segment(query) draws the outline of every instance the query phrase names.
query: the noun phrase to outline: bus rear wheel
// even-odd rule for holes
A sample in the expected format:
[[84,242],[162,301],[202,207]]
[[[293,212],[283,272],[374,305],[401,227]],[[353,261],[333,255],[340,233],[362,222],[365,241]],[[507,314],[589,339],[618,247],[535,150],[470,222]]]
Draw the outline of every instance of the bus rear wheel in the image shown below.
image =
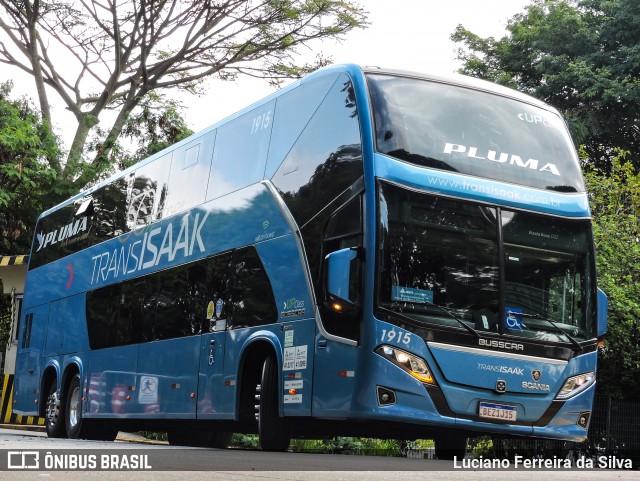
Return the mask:
[[82,395],[80,377],[77,373],[72,379],[67,390],[65,406],[65,422],[68,439],[88,439],[89,429],[88,423],[83,419],[82,410]]
[[290,433],[284,421],[279,415],[279,394],[277,362],[273,356],[268,356],[264,361],[261,379],[261,383],[257,389],[256,398],[258,402],[256,406],[257,410],[258,429],[261,448],[266,451],[284,451],[288,449],[290,443],[291,437]]
[[80,375],[76,374],[72,379],[67,390],[65,416],[65,423],[67,436],[71,439],[82,439],[112,441],[116,438],[118,430],[98,421],[84,419],[82,410],[83,404]]
[[64,417],[64,412],[59,392],[57,390],[57,379],[53,379],[50,383],[48,389],[48,394],[46,402],[45,425],[48,437],[53,438],[60,438],[66,436]]

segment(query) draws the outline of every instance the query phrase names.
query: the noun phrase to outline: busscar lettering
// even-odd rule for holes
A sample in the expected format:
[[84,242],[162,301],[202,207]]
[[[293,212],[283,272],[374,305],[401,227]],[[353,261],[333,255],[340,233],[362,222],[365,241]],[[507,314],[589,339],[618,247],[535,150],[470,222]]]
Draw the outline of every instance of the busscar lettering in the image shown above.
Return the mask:
[[484,347],[501,349],[508,350],[524,351],[524,345],[519,343],[501,341],[479,338],[479,345]]
[[198,212],[191,223],[188,213],[178,222],[172,222],[165,225],[156,227],[145,233],[142,239],[102,253],[92,257],[93,265],[91,281],[91,285],[117,279],[125,275],[144,270],[157,266],[163,261],[171,262],[178,258],[190,258],[194,253],[205,253],[205,247],[202,237],[202,230],[208,220],[209,212],[202,216]]
[[456,154],[466,154],[468,158],[483,160],[487,160],[503,164],[507,164],[522,168],[526,168],[542,172],[548,172],[554,175],[560,176],[560,172],[555,164],[548,162],[543,165],[540,160],[532,158],[525,160],[519,155],[500,152],[498,156],[498,151],[492,150],[487,150],[485,155],[484,150],[480,156],[478,153],[478,147],[468,146],[451,143],[445,143],[443,153],[451,155]]

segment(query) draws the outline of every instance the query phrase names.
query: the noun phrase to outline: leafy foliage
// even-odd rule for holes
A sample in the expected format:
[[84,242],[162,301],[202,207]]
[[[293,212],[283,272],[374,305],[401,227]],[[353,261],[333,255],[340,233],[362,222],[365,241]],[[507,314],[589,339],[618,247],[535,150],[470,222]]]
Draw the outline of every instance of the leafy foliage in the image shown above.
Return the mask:
[[42,210],[51,206],[46,200],[56,189],[55,181],[59,173],[55,167],[59,153],[56,139],[33,107],[25,100],[10,100],[11,84],[2,84],[0,88],[0,254],[24,254],[28,252],[31,244],[31,233],[37,217]]
[[594,224],[594,238],[596,246],[599,287],[605,291],[609,298],[609,318],[608,333],[598,372],[598,382],[605,387],[607,392],[619,398],[636,399],[640,396],[640,387],[637,382],[640,377],[640,293],[640,172],[625,158],[629,155],[620,153],[613,158],[609,175],[604,175],[601,171],[593,169],[586,173]]
[[[87,186],[92,185],[106,179],[118,171],[123,170],[144,159],[186,138],[194,133],[187,125],[182,115],[182,107],[178,102],[164,98],[152,92],[144,99],[140,103],[127,119],[120,137],[114,146],[110,149],[108,168],[101,172],[95,172],[93,180],[89,182]],[[96,152],[102,150],[105,133],[98,127],[95,135],[87,145],[88,152]]]
[[507,26],[508,35],[498,40],[492,37],[482,38],[459,25],[451,38],[460,45],[457,58],[463,61],[462,73],[489,80],[515,88],[552,104],[565,115],[577,145],[583,145],[589,161],[603,168],[608,168],[613,149],[618,147],[634,153],[630,159],[636,166],[640,165],[640,79],[640,3],[634,0],[533,0],[523,13],[512,18]]
[[154,154],[186,138],[194,133],[187,125],[181,114],[181,108],[175,101],[165,100],[152,93],[140,103],[139,107],[128,120],[122,134],[124,138],[137,142],[139,147],[130,161],[136,162]]

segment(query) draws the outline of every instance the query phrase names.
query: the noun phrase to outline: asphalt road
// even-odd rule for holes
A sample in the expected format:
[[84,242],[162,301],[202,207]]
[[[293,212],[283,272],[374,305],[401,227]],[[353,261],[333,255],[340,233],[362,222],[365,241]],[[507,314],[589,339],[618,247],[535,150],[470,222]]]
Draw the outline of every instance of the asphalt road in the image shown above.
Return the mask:
[[[555,480],[640,480],[640,472],[627,470],[569,469],[560,468],[552,471],[533,467],[526,469],[514,469],[513,464],[495,469],[465,466],[463,461],[454,462],[436,460],[319,454],[277,453],[231,449],[226,450],[208,449],[183,449],[173,446],[143,443],[136,435],[120,433],[116,442],[79,441],[64,439],[48,439],[43,433],[0,428],[0,480],[44,479],[69,481],[98,479],[103,480],[172,480],[177,479],[200,480],[298,480],[327,481],[350,480],[383,481],[418,479],[456,480],[463,479],[525,481],[547,481],[551,477]],[[118,470],[100,470],[109,467]],[[40,469],[28,469],[37,465]]]

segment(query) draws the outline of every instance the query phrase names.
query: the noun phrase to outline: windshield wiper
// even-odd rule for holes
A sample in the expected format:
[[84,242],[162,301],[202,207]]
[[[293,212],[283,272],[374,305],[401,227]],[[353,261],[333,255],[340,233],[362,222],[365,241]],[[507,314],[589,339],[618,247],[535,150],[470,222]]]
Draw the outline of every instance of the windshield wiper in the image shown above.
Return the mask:
[[[422,305],[433,306],[445,313],[456,321],[468,331],[473,334],[480,340],[480,334],[474,329],[469,326],[465,323],[458,317],[452,312],[448,309],[442,306],[426,301],[419,304]],[[389,313],[394,314],[400,314],[403,318],[407,318],[413,322],[415,322],[415,320],[403,314],[393,310],[385,308],[381,306],[379,308]]]
[[[550,319],[535,313],[519,312],[513,312],[513,314],[529,317],[547,322],[568,339],[574,347],[577,352],[582,352],[583,348],[580,343],[563,329]],[[507,315],[511,313],[511,311],[507,311]]]

